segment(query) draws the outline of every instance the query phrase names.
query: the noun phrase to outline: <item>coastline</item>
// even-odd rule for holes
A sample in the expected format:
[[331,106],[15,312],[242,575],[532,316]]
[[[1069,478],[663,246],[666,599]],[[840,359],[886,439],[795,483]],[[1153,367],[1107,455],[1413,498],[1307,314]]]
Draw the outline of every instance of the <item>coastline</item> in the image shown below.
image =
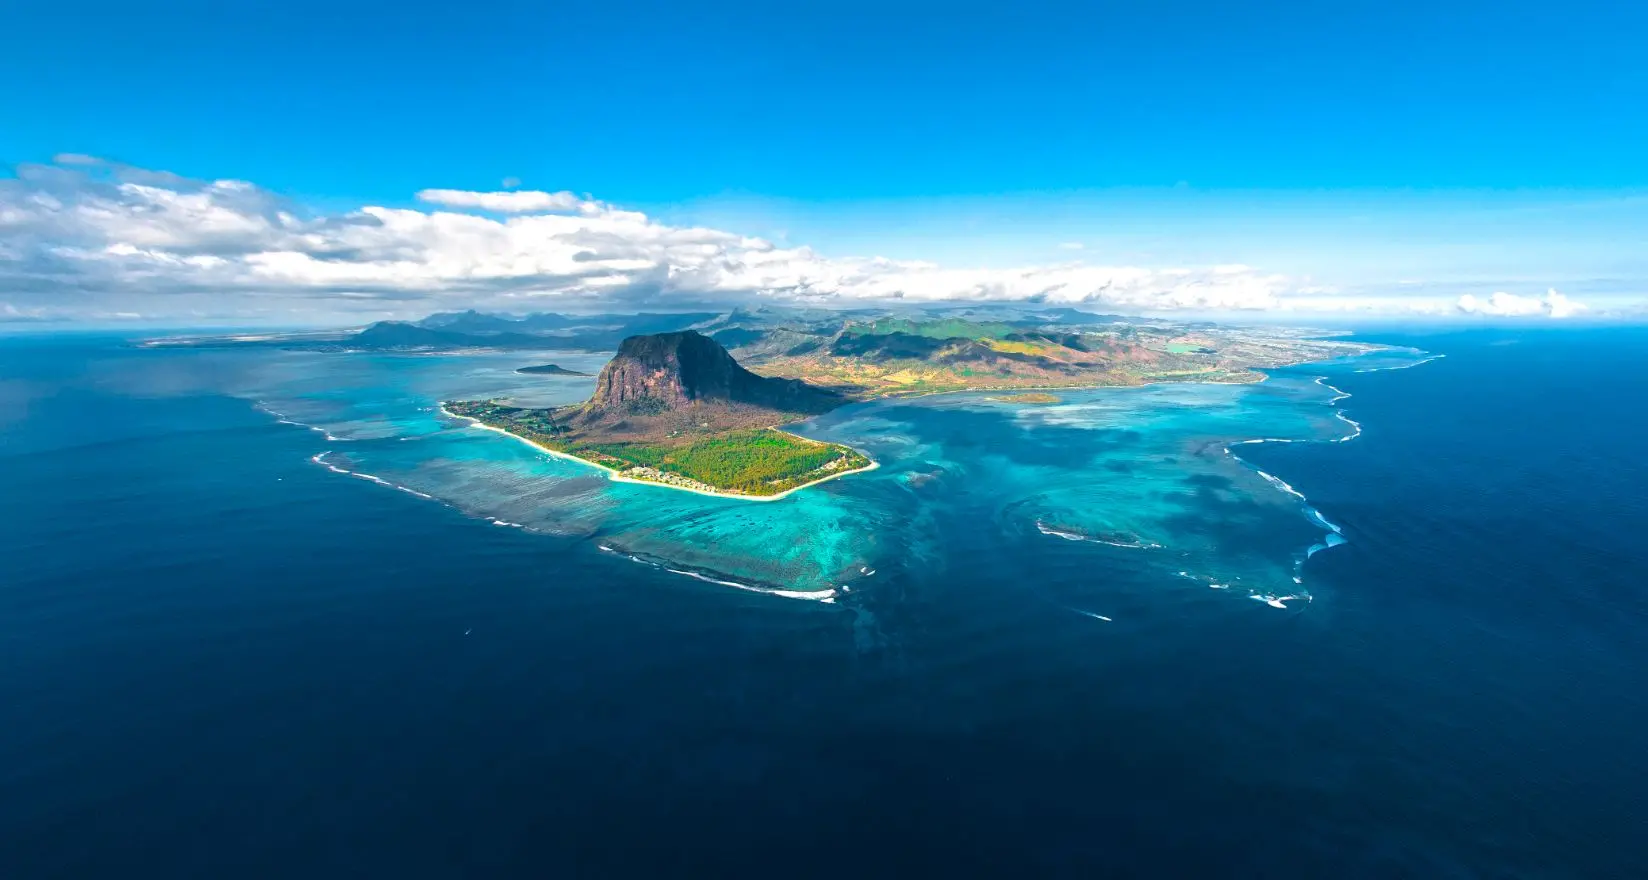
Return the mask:
[[867,466],[850,470],[838,471],[772,495],[762,496],[703,490],[656,481],[631,478],[608,466],[574,455],[546,447],[528,438],[482,422],[475,418],[451,413],[442,402],[437,408],[443,415],[470,423],[472,427],[494,432],[524,443],[541,452],[604,471],[614,481],[686,492],[703,496],[735,500],[761,502],[777,501],[804,489],[848,475],[871,471],[879,468],[879,463],[872,458]]
[[[1333,392],[1334,396],[1325,402],[1337,419],[1350,427],[1351,432],[1337,438],[1274,438],[1264,437],[1224,441],[1222,453],[1240,466],[1257,475],[1274,488],[1291,497],[1308,519],[1325,532],[1323,540],[1308,547],[1294,564],[1293,583],[1303,585],[1304,565],[1318,553],[1348,543],[1342,527],[1328,518],[1300,491],[1283,479],[1264,470],[1236,453],[1234,447],[1275,443],[1345,443],[1361,437],[1364,431],[1362,424],[1344,413],[1341,403],[1353,397],[1351,393],[1329,382],[1330,375],[1319,374],[1312,377],[1312,383]],[[1421,357],[1413,362],[1396,366],[1353,369],[1356,374],[1413,368],[1446,357],[1446,353],[1433,353],[1415,348],[1413,352]],[[1249,597],[1274,607],[1288,609],[1286,602],[1302,599],[1307,603],[1313,602],[1313,597],[1307,592],[1284,596],[1271,593],[1254,593]],[[1378,346],[1358,356],[1362,356],[1395,349],[1389,346]],[[1305,361],[1290,366],[1319,363],[1319,361]],[[1266,379],[1272,378],[1267,371]]]
[[[850,401],[852,403],[871,403],[887,400],[920,398],[945,395],[977,393],[983,394],[1072,392],[1111,389],[1122,390],[1168,384],[1239,385],[1252,385],[1261,384],[1269,378],[1265,371],[1293,365],[1287,364],[1278,366],[1255,367],[1248,370],[1254,377],[1228,381],[1218,381],[1179,377],[1156,378],[1132,384],[1092,383],[1016,386],[982,386],[933,390],[898,390]],[[1300,361],[1299,364],[1314,363],[1319,361]]]
[[[832,473],[772,495],[754,495],[701,489],[658,481],[629,477],[609,466],[575,455],[550,448],[523,436],[450,411],[443,402],[437,406],[440,413],[450,418],[467,422],[472,426],[504,435],[549,455],[601,470],[613,481],[672,489],[708,497],[747,501],[764,502],[781,500],[794,493],[837,478],[878,469],[880,463],[870,458],[867,466]],[[1269,371],[1332,359],[1322,358],[1270,366],[1246,368],[1247,375],[1222,381],[1181,377],[1163,377],[1128,385],[1088,384],[1083,383],[1037,386],[987,386],[938,390],[901,390],[875,395],[858,402],[972,393],[1026,393],[1134,388],[1168,384],[1257,385],[1272,378]],[[772,430],[805,440],[812,440],[784,430],[777,426],[769,426]],[[1360,354],[1367,354],[1387,347],[1375,346]]]

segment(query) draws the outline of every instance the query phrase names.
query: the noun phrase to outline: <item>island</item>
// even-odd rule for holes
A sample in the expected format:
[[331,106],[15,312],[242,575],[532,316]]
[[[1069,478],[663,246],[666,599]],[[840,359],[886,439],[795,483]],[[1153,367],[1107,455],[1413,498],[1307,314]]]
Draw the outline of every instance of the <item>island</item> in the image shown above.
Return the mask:
[[[137,343],[144,346],[271,346],[300,351],[397,354],[529,352],[618,352],[599,374],[594,395],[581,405],[543,409],[522,407],[507,399],[446,402],[444,412],[613,473],[614,478],[746,499],[775,499],[803,487],[875,466],[862,452],[801,437],[782,428],[847,403],[952,392],[979,392],[1005,404],[1056,404],[1059,391],[1166,383],[1251,383],[1265,381],[1266,370],[1364,354],[1384,346],[1351,341],[1321,329],[1222,325],[1199,320],[1129,317],[1037,303],[947,304],[836,309],[762,305],[716,312],[499,315],[470,311],[433,314],[417,321],[384,321],[351,330],[158,338]],[[566,377],[586,376],[552,362],[518,368],[521,373]]]
[[660,485],[699,493],[757,500],[775,500],[809,485],[874,468],[876,463],[857,449],[809,439],[781,430],[780,426],[820,414],[848,402],[846,395],[798,380],[763,377],[744,369],[718,342],[691,330],[629,337],[599,375],[594,395],[585,403],[559,408],[525,408],[500,400],[443,402],[442,412],[517,438],[553,454],[605,469],[617,479]]
[[590,374],[564,368],[556,364],[544,364],[540,365],[531,365],[517,368],[515,372],[523,374],[532,374],[555,375],[577,377],[588,377]]

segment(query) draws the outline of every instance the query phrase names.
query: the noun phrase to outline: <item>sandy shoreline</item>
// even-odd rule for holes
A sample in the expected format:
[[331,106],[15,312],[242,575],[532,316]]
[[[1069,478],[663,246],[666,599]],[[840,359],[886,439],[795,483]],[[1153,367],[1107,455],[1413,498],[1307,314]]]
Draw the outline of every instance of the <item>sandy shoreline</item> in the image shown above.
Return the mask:
[[608,466],[573,455],[546,447],[528,438],[482,422],[475,418],[452,413],[442,403],[438,410],[448,417],[469,422],[471,426],[500,434],[526,444],[541,452],[603,471],[614,481],[687,492],[703,496],[745,501],[765,502],[779,500],[801,490],[848,475],[879,469],[879,463],[872,459],[867,466],[850,470],[839,471],[773,495],[760,496],[703,490],[656,481],[631,478]]

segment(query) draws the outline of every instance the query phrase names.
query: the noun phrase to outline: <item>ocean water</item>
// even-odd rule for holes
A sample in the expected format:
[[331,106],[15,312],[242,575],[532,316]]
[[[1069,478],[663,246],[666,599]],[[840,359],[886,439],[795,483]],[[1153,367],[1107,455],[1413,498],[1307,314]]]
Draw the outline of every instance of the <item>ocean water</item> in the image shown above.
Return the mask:
[[797,430],[865,449],[881,466],[764,504],[625,484],[437,413],[442,398],[506,395],[545,405],[582,399],[594,380],[515,374],[515,366],[546,361],[594,373],[602,358],[563,352],[458,357],[135,348],[120,338],[66,335],[0,338],[0,826],[0,870],[8,876],[194,875],[605,876],[641,872],[1114,875],[1643,876],[1648,654],[1648,469],[1640,465],[1648,375],[1638,364],[1648,331],[1593,329],[1366,337],[1400,347],[1384,355],[1278,370],[1263,384],[1068,391],[1052,406],[952,395],[845,407]]

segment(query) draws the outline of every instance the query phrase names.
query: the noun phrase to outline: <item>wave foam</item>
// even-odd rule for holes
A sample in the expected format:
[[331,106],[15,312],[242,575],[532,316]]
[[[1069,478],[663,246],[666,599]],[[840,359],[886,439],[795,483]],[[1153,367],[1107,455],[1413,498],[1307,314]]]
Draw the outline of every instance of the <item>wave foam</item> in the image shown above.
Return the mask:
[[815,591],[801,591],[757,586],[729,580],[719,579],[697,571],[666,568],[662,570],[718,585],[727,586],[746,591],[789,598],[803,599],[815,601],[833,602],[837,591],[833,588]]
[[1035,526],[1042,534],[1076,542],[1088,542],[1129,549],[1161,549],[1163,545],[1136,538],[1121,540],[1116,540],[1060,529],[1046,524],[1040,520],[1035,520]]
[[299,427],[322,434],[325,440],[329,442],[349,442],[349,438],[338,437],[330,433],[327,429],[293,419],[260,401],[253,404],[254,408],[271,416],[279,423]]
[[[1233,459],[1253,471],[1270,484],[1296,499],[1307,516],[1316,524],[1328,532],[1324,542],[1311,546],[1298,560],[1299,565],[1316,553],[1346,543],[1342,528],[1325,517],[1320,510],[1309,504],[1305,495],[1286,481],[1255,466],[1238,456],[1232,451],[1233,447],[1265,443],[1322,442],[1281,438],[1259,438],[1231,442],[1222,450]],[[1313,383],[1333,392],[1334,396],[1326,404],[1335,407],[1334,417],[1350,427],[1351,433],[1325,442],[1343,443],[1360,437],[1364,430],[1362,424],[1346,414],[1337,404],[1353,395],[1327,381],[1327,376],[1316,376]],[[1418,365],[1440,357],[1436,355],[1417,362],[1392,369]],[[1303,583],[1297,567],[1293,579],[1295,584]],[[1356,371],[1371,372],[1382,367]]]
[[406,486],[392,482],[372,474],[349,470],[330,463],[324,459],[332,451],[328,450],[311,457],[310,461],[327,469],[332,472],[365,480],[380,485],[408,493],[423,499],[439,501],[434,496]]
[[1277,488],[1303,502],[1306,500],[1305,496],[1287,482],[1262,470],[1255,468],[1256,473]]
[[1289,601],[1304,600],[1307,604],[1312,601],[1309,595],[1280,595],[1254,593],[1249,598],[1263,602],[1272,607],[1286,610],[1290,607],[1284,604]]
[[1446,357],[1446,354],[1433,354],[1414,362],[1386,367],[1374,367],[1355,370],[1356,373],[1367,373],[1408,369],[1426,364]]
[[834,604],[838,591],[833,587],[814,591],[793,590],[777,587],[752,584],[731,580],[724,575],[716,576],[700,571],[673,568],[660,561],[644,558],[604,543],[598,543],[597,548],[602,551],[624,556],[633,562],[671,573],[688,577],[708,583],[766,595],[820,602],[824,604]]

